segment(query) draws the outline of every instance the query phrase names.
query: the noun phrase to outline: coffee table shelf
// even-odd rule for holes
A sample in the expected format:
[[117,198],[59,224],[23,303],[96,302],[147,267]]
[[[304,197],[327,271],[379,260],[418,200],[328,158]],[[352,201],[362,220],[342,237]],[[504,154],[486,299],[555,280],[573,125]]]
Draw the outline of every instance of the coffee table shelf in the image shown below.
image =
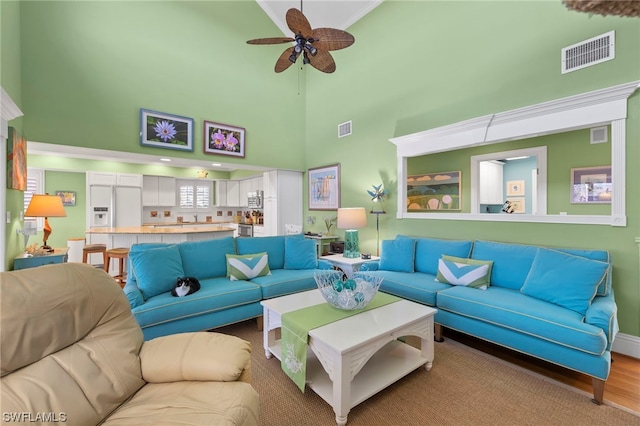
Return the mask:
[[[405,300],[400,300],[317,328],[309,331],[306,378],[308,386],[333,407],[338,425],[345,425],[350,409],[423,365],[427,370],[431,369],[434,356],[433,330],[435,309]],[[281,342],[276,337],[276,329],[281,327],[281,314],[325,302],[318,289],[267,300],[261,302],[264,308],[264,349],[267,358],[275,357],[281,359]],[[419,336],[420,348],[415,348],[397,339],[403,336]]]

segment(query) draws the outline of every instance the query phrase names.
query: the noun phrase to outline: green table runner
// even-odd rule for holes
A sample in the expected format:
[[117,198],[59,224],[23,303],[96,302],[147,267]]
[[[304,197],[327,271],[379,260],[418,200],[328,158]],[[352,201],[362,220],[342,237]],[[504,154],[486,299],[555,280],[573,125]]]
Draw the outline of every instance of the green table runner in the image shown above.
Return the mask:
[[281,368],[296,384],[304,393],[306,377],[306,368],[308,337],[308,332],[312,329],[340,320],[402,299],[385,293],[377,293],[373,299],[365,308],[351,311],[338,309],[325,302],[320,304],[283,314],[281,320],[281,344],[282,349]]

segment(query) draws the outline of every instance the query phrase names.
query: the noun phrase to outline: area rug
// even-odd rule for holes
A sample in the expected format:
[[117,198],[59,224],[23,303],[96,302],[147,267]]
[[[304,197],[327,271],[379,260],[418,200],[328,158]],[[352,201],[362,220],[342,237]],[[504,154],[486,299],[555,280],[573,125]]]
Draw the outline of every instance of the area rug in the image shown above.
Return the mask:
[[[438,425],[640,425],[640,416],[606,404],[598,406],[591,402],[590,396],[579,390],[575,390],[468,347],[451,339],[447,339],[442,343],[436,343],[433,367],[431,371],[420,368],[352,409],[348,416],[348,425],[357,426]],[[266,359],[262,342],[262,332],[258,331],[256,321],[247,321],[215,330],[215,331],[238,336],[252,343],[252,384],[259,394],[261,403],[261,426],[335,425],[335,415],[332,408],[309,388],[303,394],[281,370],[280,363],[276,358]],[[416,345],[409,337],[408,343]]]

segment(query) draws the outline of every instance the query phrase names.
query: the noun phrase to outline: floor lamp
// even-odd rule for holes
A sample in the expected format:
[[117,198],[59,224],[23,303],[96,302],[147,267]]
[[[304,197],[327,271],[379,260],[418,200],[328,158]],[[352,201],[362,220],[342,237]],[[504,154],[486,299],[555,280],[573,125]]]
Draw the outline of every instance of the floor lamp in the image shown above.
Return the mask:
[[52,232],[52,229],[48,222],[48,217],[66,217],[66,213],[63,206],[61,197],[56,195],[40,194],[34,194],[32,197],[25,213],[25,217],[44,217],[43,238],[43,244],[42,249],[49,252],[54,251],[51,247],[47,245],[48,238]]
[[368,213],[377,215],[376,216],[376,233],[377,237],[376,246],[376,256],[380,256],[379,247],[379,241],[380,243],[379,236],[379,219],[380,215],[385,214],[387,213],[384,210],[380,211],[376,211],[372,210]]

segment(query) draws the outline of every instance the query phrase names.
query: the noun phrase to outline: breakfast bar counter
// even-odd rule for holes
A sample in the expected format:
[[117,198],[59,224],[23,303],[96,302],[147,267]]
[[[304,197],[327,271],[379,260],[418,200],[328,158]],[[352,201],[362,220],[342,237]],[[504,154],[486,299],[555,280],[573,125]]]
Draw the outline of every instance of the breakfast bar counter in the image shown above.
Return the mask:
[[86,238],[87,244],[104,244],[109,248],[130,248],[133,244],[148,243],[164,243],[175,244],[187,241],[198,241],[228,237],[233,237],[234,229],[223,224],[184,224],[181,226],[162,226],[158,225],[150,226],[116,227],[101,227],[88,229],[86,232]]

